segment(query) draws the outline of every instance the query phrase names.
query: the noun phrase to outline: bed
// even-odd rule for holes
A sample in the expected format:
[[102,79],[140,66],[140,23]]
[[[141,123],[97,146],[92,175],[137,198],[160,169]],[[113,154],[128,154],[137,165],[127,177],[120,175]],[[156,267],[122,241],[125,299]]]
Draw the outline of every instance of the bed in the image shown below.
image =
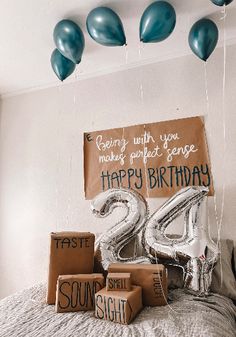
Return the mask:
[[236,308],[231,299],[221,295],[212,293],[208,298],[199,298],[185,292],[181,289],[176,289],[169,292],[169,305],[162,307],[144,308],[134,321],[128,326],[101,320],[95,318],[93,312],[64,313],[62,314],[55,313],[53,305],[49,306],[45,304],[46,290],[46,284],[39,284],[10,296],[0,301],[0,337],[73,337],[83,336],[94,337],[129,337],[142,337],[146,336],[151,337],[186,337],[199,337],[203,336],[212,337],[236,337]]

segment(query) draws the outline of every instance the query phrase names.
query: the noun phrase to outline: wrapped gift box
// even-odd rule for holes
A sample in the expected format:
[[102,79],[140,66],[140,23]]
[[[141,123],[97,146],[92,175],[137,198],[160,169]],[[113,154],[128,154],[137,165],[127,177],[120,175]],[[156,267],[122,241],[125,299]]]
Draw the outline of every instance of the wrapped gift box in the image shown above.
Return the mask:
[[140,312],[142,308],[142,291],[141,287],[137,286],[132,286],[130,291],[108,291],[104,288],[95,294],[95,317],[102,319],[108,320],[114,322],[124,324],[129,324],[136,316]]
[[108,273],[106,281],[106,287],[107,291],[130,291],[131,287],[131,274],[129,273]]
[[127,272],[131,273],[131,283],[142,287],[143,304],[147,306],[161,306],[167,304],[167,272],[164,266],[160,264],[128,264],[117,263],[109,265],[108,272],[111,273],[118,273]]
[[55,308],[56,312],[66,312],[83,311],[94,310],[95,293],[102,289],[104,286],[104,278],[102,274],[79,274],[77,275],[67,275],[59,276],[57,282],[56,303]]
[[95,239],[94,234],[86,232],[58,232],[56,233],[51,233],[50,255],[49,268],[48,283],[47,298],[46,300],[48,304],[54,304],[56,297],[56,288],[57,280],[59,275],[82,274],[89,274],[93,272],[94,258],[94,241]]

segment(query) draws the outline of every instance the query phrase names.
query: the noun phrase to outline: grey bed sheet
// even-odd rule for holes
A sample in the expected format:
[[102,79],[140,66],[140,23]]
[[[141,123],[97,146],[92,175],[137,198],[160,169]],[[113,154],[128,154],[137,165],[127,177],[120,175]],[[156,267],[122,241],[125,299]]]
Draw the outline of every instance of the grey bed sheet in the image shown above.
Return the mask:
[[180,289],[174,290],[169,294],[170,300],[170,304],[164,307],[145,308],[129,326],[119,324],[101,320],[95,318],[93,312],[85,312],[57,314],[54,311],[54,306],[45,305],[46,287],[43,283],[35,286],[8,297],[0,301],[0,337],[7,337],[105,337],[141,337],[145,336],[150,337],[225,337],[236,337],[236,308],[231,300],[225,297],[215,294],[210,295],[208,298],[198,298],[184,292]]

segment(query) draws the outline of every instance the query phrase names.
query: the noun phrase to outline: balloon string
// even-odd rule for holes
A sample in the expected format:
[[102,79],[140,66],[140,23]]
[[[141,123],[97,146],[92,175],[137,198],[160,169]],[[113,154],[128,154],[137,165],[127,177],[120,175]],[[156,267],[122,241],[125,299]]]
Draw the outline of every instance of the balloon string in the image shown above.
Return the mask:
[[[139,90],[140,90],[140,96],[142,107],[144,103],[144,93],[142,79],[143,78],[142,73],[142,69],[140,66],[140,72],[141,78]],[[140,42],[138,50],[139,56],[139,61],[141,61],[142,57],[142,53],[143,45],[140,43],[142,42]]]
[[138,249],[138,243],[139,245],[138,239],[138,235],[135,235],[134,240],[134,245],[133,254],[133,258],[136,258],[138,254],[137,255]]
[[[226,133],[225,98],[226,74],[226,29],[225,25],[226,13],[226,7],[224,4],[223,15],[221,19],[223,22],[223,69],[222,92],[222,116],[223,138],[223,162],[222,169],[224,172],[225,168],[226,143]],[[222,227],[224,214],[225,196],[225,179],[223,179],[222,190],[222,197],[220,211],[220,216],[218,216],[217,203],[217,196],[215,190],[214,199],[214,208],[215,216],[217,227],[217,246],[221,252],[221,243],[220,245],[221,233]],[[205,65],[205,86],[206,92],[207,114],[207,122],[209,117],[209,102],[208,91],[207,78],[206,63]],[[223,277],[222,258],[220,253],[219,259],[220,267],[220,283],[222,287]],[[211,141],[211,132],[209,132],[209,137]],[[208,210],[208,223],[209,221],[209,208]],[[214,174],[211,175],[214,176]]]
[[[125,129],[123,126],[122,131],[122,140],[124,144],[125,136],[124,138],[125,133]],[[123,181],[121,177],[120,182],[120,188],[123,188]]]
[[[222,113],[223,135],[223,161],[222,170],[224,173],[225,169],[226,146],[226,126],[225,105],[225,97],[226,75],[226,22],[225,20],[227,15],[226,14],[226,6],[225,4],[222,12],[223,16],[221,19],[223,20],[223,71],[222,92]],[[225,196],[225,179],[223,179],[222,194],[221,210],[220,215],[220,220],[218,230],[218,235],[217,239],[218,241],[218,245],[219,245],[223,221],[224,214]],[[220,283],[222,288],[223,278],[223,273],[222,258],[220,253]],[[221,247],[219,246],[219,250]]]
[[[68,186],[69,190],[68,191],[67,206],[66,225],[68,229],[72,222],[71,200],[71,198],[72,191],[71,190],[73,185],[72,178],[72,166],[73,156],[71,153],[68,159]],[[74,78],[75,79],[74,86],[73,103],[74,107],[73,109],[74,119],[76,119],[76,95],[76,88],[78,77],[78,67],[76,67]],[[73,136],[72,142],[72,146],[69,148],[73,148],[73,144],[75,143],[75,136]]]
[[[212,138],[211,129],[209,120],[210,112],[210,106],[209,101],[208,86],[207,67],[207,62],[205,62],[204,67],[205,88],[206,104],[206,113],[205,117],[206,123],[206,130],[208,130],[209,136],[209,148],[211,151]],[[217,207],[217,202],[216,189],[213,197],[214,209],[214,211],[216,224],[217,230],[217,241],[216,243],[219,250],[219,230],[220,226],[219,223],[219,219]],[[208,225],[211,229],[210,216],[210,211],[208,206],[207,209],[207,219]],[[212,180],[214,188],[215,188],[214,178],[215,176],[215,171],[213,165],[212,166]],[[213,265],[211,270],[212,271],[213,269]],[[220,262],[221,264],[221,259]]]
[[[55,230],[57,233],[58,229],[58,221],[59,223],[58,219],[59,221],[58,212],[59,208],[58,199],[58,193],[59,195],[58,191],[58,187],[56,186],[55,190],[56,194],[56,224],[55,228],[56,226]],[[58,159],[57,157],[57,161],[58,163]]]
[[[209,99],[208,86],[207,67],[207,60],[204,64],[204,73],[205,87],[206,105],[206,112],[205,117],[206,129],[208,130],[209,136],[209,140],[210,144],[208,145],[210,149],[210,147],[212,138],[211,130],[209,121],[210,109]],[[217,212],[215,195],[214,193],[214,206],[215,216],[217,227],[218,229],[218,216]],[[210,227],[210,212],[208,207],[208,224]],[[214,175],[212,172],[212,180],[214,180]],[[214,181],[213,184],[214,186]]]
[[[207,62],[205,62],[204,67],[205,88],[206,102],[206,112],[205,116],[206,124],[207,127],[205,128],[208,130],[209,136],[209,147],[211,150],[211,144],[212,138],[211,129],[209,121],[210,111],[209,97],[208,90],[208,86],[207,67]],[[216,191],[214,194],[214,206],[215,216],[217,227],[218,228],[219,228],[219,224],[217,208],[216,195]],[[213,186],[214,184],[214,175],[212,172],[212,176]],[[212,169],[213,171],[213,167],[212,165]]]
[[[225,169],[225,165],[226,145],[226,125],[225,106],[225,96],[226,76],[226,31],[225,27],[226,9],[226,5],[224,5],[223,16],[224,23],[223,30],[223,41],[224,39],[223,46],[223,72],[222,91],[222,114],[223,134],[223,173]],[[222,225],[223,219],[224,208],[225,194],[225,180],[223,180],[222,195],[221,213],[220,218],[220,226]],[[221,228],[218,230],[221,231]]]
[[[147,162],[145,156],[144,157],[145,151],[145,138],[143,134],[143,157],[144,169],[145,177],[146,191],[146,195],[148,199],[150,198],[148,185],[147,168]],[[142,107],[143,107],[144,103],[144,94],[142,80],[142,69],[140,69],[141,78],[140,85],[140,95]],[[139,48],[139,60],[141,60],[141,56],[142,52],[141,42],[140,41]],[[144,133],[145,135],[146,128],[145,124],[144,127]]]
[[143,104],[144,95],[142,82],[140,85],[140,93],[141,101]]
[[[178,323],[182,323],[180,321],[179,315],[178,317],[176,316],[180,313],[175,309],[173,309],[169,303],[163,288],[162,281],[160,276],[159,269],[157,273],[159,281],[159,282],[161,289],[162,295],[164,299],[169,310],[169,313],[167,314],[171,313],[174,321],[175,321],[176,325],[176,326],[182,334],[183,335],[184,335],[184,331],[181,329],[181,325]],[[158,259],[156,251],[155,252],[155,264],[158,265]]]
[[[226,137],[225,104],[225,95],[226,73],[226,31],[225,27],[226,11],[226,5],[224,5],[224,8],[222,12],[223,16],[219,19],[224,21],[223,22],[223,68],[222,91],[222,115],[223,137],[223,155],[222,162],[223,160],[222,169],[223,173],[225,170],[225,166],[226,144]],[[217,206],[217,200],[216,193],[215,191],[214,200],[214,204],[215,212],[217,219],[217,245],[219,250],[221,253],[221,243],[220,241],[221,237],[221,233],[223,221],[224,214],[225,196],[225,180],[223,177],[222,192],[222,196],[220,212],[220,217],[218,217]],[[220,285],[222,288],[223,278],[223,274],[222,257],[220,252],[220,254],[219,258],[220,270]]]
[[128,62],[128,47],[129,46],[125,45],[125,63],[127,66]]
[[[124,47],[125,55],[125,63],[127,66],[128,62],[128,48],[127,43]],[[125,138],[124,137],[125,130],[123,126],[122,131],[122,139],[123,143]],[[120,188],[123,188],[123,182],[121,178],[120,184]]]
[[[150,198],[149,191],[148,183],[147,170],[147,158],[145,158],[145,139],[144,139],[145,137],[143,136],[143,160],[144,166],[145,178],[146,190],[146,194],[148,199]],[[144,135],[146,131],[146,126],[144,123]]]
[[[56,159],[57,165],[56,164],[57,169],[56,180],[56,186],[55,190],[56,198],[56,232],[58,231],[59,227],[59,183],[60,179],[59,177],[60,171],[59,166],[60,168],[60,152],[58,148]],[[61,104],[59,104],[58,113],[58,121],[57,136],[58,141],[60,138],[60,129],[61,111]],[[60,103],[62,88],[62,83],[60,82],[58,86],[58,102]]]
[[[69,194],[67,204],[67,228],[69,229],[70,224],[71,208],[71,198],[70,194],[71,190],[70,192],[71,189],[69,188]],[[71,186],[71,180],[72,164],[72,155],[70,155],[69,162],[69,170],[68,168],[69,174],[68,173],[69,179],[69,183],[70,181],[69,187]]]
[[[206,111],[205,118],[207,125],[209,121],[209,119],[210,108],[209,101],[208,86],[207,69],[207,60],[204,64],[204,71],[205,87],[206,103]],[[209,127],[209,136],[211,139],[211,130]]]

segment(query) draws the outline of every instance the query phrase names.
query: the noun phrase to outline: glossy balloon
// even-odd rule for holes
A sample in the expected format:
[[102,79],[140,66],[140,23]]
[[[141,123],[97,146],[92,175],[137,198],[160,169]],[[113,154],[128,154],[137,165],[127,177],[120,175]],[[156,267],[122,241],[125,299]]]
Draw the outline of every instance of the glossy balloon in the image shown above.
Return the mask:
[[51,65],[57,77],[62,81],[72,74],[75,69],[76,65],[70,60],[66,58],[56,49],[55,49],[52,54],[51,57]]
[[222,6],[226,5],[226,6],[232,2],[234,0],[211,0],[214,4],[218,6]]
[[114,11],[109,8],[105,7],[99,7],[92,10],[89,14],[87,18],[86,24],[89,35],[98,43],[105,46],[121,46],[126,44],[126,39],[122,23],[118,15]]
[[127,213],[123,219],[114,225],[97,239],[95,243],[95,251],[100,250],[101,262],[104,269],[107,270],[110,263],[120,262],[129,263],[150,263],[150,260],[146,257],[142,256],[138,257],[125,258],[121,257],[120,253],[125,246],[134,239],[134,238],[144,227],[147,217],[147,206],[146,202],[141,195],[134,191],[133,190],[121,188],[122,189],[111,189],[101,193],[92,201],[91,208],[94,214],[99,217],[105,217],[112,213],[115,208],[120,207],[124,207],[127,209]]
[[[209,230],[206,219],[206,196],[208,192],[208,188],[204,187],[187,187],[178,192],[165,203],[160,209],[155,212],[147,222],[144,234],[144,245],[147,252],[154,262],[158,258],[161,262],[165,261],[166,264],[180,266],[184,269],[184,283],[186,288],[197,293],[197,295],[207,295],[211,282],[212,271],[218,258],[219,252],[217,246],[210,237]],[[178,239],[169,238],[165,233],[166,229],[172,222],[176,218],[183,213],[185,214],[184,233],[182,237]]]
[[145,43],[155,42],[159,42],[167,38],[171,34],[175,27],[176,21],[176,14],[174,8],[168,3],[164,1],[156,1],[147,7],[143,14],[141,18],[140,25],[140,41],[143,41]]
[[190,31],[188,40],[189,42],[190,47],[194,53],[195,54],[201,59],[205,61],[206,61],[214,50],[217,44],[218,40],[218,29],[216,25],[212,20],[204,18],[196,22],[192,27]]
[[54,41],[58,50],[60,51],[62,55],[69,59],[73,62],[77,64],[80,63],[82,55],[84,48],[84,36],[82,31],[78,25],[77,24],[70,20],[62,20],[55,26],[53,34]]

